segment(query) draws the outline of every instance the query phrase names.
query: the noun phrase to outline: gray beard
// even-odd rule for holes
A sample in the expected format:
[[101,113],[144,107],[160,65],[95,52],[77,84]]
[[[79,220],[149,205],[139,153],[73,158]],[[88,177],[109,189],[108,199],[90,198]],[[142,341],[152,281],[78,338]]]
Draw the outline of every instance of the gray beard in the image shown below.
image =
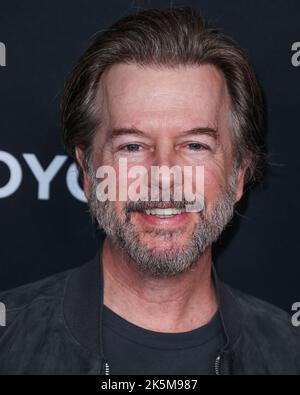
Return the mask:
[[[176,241],[181,234],[177,230],[168,231],[161,229],[155,229],[149,233],[154,237],[158,237],[161,243],[162,237],[166,240],[170,241],[170,248],[157,252],[155,248],[150,248],[143,244],[140,238],[140,234],[135,230],[133,225],[130,220],[130,212],[152,206],[153,208],[153,202],[142,201],[134,202],[124,202],[123,210],[120,216],[116,211],[112,201],[108,201],[102,202],[98,200],[96,195],[97,181],[94,170],[89,166],[88,174],[91,185],[91,195],[89,201],[90,214],[114,245],[125,253],[129,259],[125,260],[131,263],[140,271],[149,276],[159,278],[170,278],[188,270],[197,262],[199,258],[219,237],[228,223],[232,219],[234,211],[236,187],[238,172],[237,166],[234,166],[230,176],[227,188],[222,198],[217,201],[212,209],[210,214],[207,214],[205,198],[203,210],[198,213],[200,218],[195,228],[187,245],[182,248],[178,248]],[[185,203],[172,200],[172,198],[169,200],[178,208],[183,207]]]

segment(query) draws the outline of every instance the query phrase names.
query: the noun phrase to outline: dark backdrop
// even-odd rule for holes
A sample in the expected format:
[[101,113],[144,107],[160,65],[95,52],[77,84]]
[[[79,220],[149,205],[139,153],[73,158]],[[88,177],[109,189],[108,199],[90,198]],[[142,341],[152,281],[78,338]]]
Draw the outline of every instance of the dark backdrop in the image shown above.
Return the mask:
[[[250,56],[261,81],[267,101],[268,121],[267,131],[268,170],[265,182],[250,192],[238,210],[235,223],[229,228],[218,247],[216,259],[221,277],[235,287],[269,301],[289,311],[293,302],[300,300],[300,271],[298,253],[300,242],[299,230],[300,166],[299,93],[300,65],[300,2],[291,0],[206,0],[173,2],[165,1],[105,1],[95,0],[51,1],[31,0],[26,2],[0,0],[0,39],[2,51],[0,57],[0,193],[1,246],[0,251],[0,289],[11,288],[81,264],[92,257],[98,247],[98,236],[91,222],[86,204],[79,200],[78,186],[74,198],[66,181],[67,172],[72,162],[65,160],[59,124],[59,102],[64,82],[73,65],[96,32],[107,27],[117,19],[139,8],[162,7],[170,5],[188,5],[196,7],[208,21],[220,27],[240,43]],[[39,167],[46,169],[51,163],[59,169],[50,183],[50,189],[39,188],[36,177]],[[76,190],[76,178],[69,177],[73,186]]]

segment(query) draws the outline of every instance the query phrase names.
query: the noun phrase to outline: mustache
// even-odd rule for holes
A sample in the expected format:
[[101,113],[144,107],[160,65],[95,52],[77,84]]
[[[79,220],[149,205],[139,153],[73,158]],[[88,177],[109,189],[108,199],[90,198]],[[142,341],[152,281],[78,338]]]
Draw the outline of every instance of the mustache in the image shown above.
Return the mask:
[[166,201],[161,200],[157,201],[145,201],[141,200],[133,201],[128,201],[124,206],[124,210],[126,213],[135,212],[137,211],[142,212],[149,209],[153,209],[157,208],[162,209],[170,208],[179,209],[185,209],[187,205],[195,204],[196,203],[196,199],[192,201],[191,201],[184,199],[180,201],[177,201],[171,198],[170,200]]

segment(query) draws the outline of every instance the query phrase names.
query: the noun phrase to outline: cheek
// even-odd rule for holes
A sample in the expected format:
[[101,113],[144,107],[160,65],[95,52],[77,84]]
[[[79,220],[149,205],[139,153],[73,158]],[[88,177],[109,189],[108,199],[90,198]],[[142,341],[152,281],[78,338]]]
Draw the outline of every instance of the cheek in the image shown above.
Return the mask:
[[221,173],[218,169],[205,169],[204,174],[204,195],[208,205],[218,199],[218,197],[222,196],[224,192],[225,184],[225,175]]
[[123,210],[123,203],[121,202],[116,201],[116,202],[111,203],[114,205],[116,211],[120,216]]
[[124,209],[123,211],[124,206],[124,202],[112,201],[114,202],[110,202],[110,206],[112,207],[114,214],[122,224],[123,223],[126,221],[126,216],[124,213]]

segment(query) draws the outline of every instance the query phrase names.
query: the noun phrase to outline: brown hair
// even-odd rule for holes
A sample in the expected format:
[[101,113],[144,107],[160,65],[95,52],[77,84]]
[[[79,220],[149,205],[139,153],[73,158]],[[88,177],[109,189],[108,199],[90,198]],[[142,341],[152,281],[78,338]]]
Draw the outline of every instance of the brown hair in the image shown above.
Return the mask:
[[99,81],[104,70],[116,63],[134,63],[146,66],[152,66],[175,67],[179,65],[190,65],[211,64],[223,73],[231,100],[231,116],[235,158],[240,166],[247,163],[247,180],[260,178],[263,167],[262,140],[263,116],[263,103],[261,91],[253,69],[246,55],[234,41],[219,31],[205,26],[203,19],[194,9],[187,7],[161,9],[150,9],[122,18],[106,30],[98,34],[92,43],[80,58],[65,85],[61,108],[62,112],[63,140],[68,154],[75,158],[75,147],[79,146],[85,153],[85,166],[92,151],[92,138],[101,121],[99,111],[95,105],[95,98]]

